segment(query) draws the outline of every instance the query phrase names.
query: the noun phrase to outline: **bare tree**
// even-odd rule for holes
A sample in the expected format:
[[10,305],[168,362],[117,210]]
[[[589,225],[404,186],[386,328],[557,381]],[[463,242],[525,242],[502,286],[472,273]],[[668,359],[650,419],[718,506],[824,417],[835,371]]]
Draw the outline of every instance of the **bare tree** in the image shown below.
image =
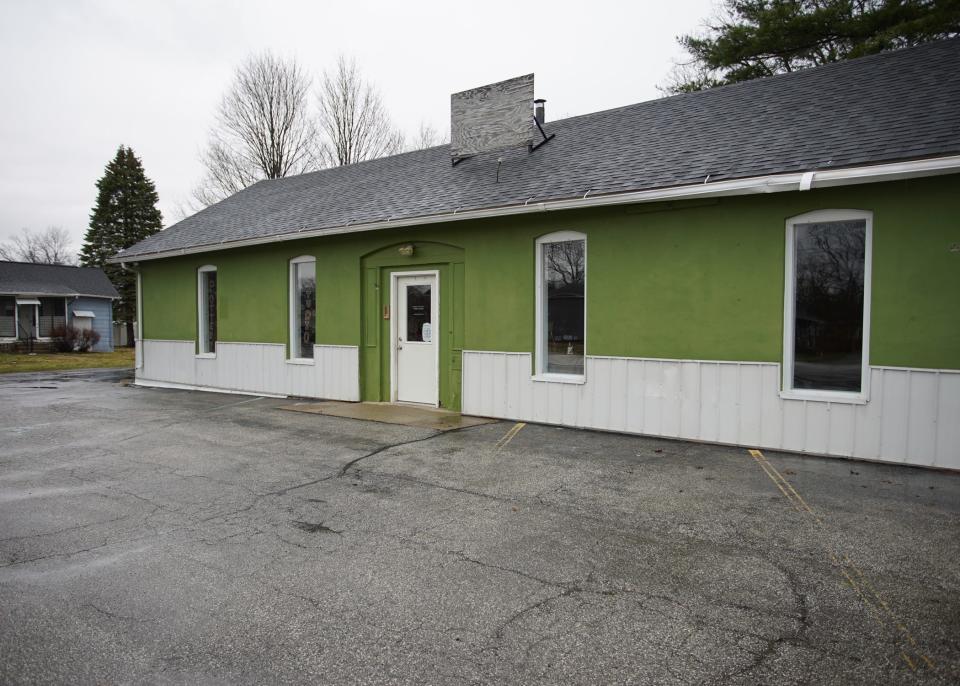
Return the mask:
[[418,131],[414,135],[407,149],[412,151],[425,149],[449,143],[448,138],[444,137],[431,125],[423,121],[421,121]]
[[341,56],[333,73],[325,71],[321,80],[318,96],[320,128],[324,138],[324,160],[331,165],[344,165],[402,152],[404,145],[404,135],[394,128],[378,91],[371,83],[365,81],[354,61]]
[[316,169],[321,166],[317,146],[317,131],[310,109],[311,79],[295,61],[281,59],[268,52],[247,59],[236,71],[233,83],[218,107],[216,123],[210,134],[210,140],[201,158],[207,174],[194,192],[194,200],[202,206],[216,202],[262,179],[275,179]]
[[585,259],[584,245],[582,241],[574,240],[545,244],[544,256],[548,270],[548,279],[555,284],[554,288],[572,287],[583,286],[585,274]]
[[39,233],[34,233],[24,227],[21,234],[0,245],[0,260],[43,264],[74,265],[77,261],[76,255],[71,249],[71,240],[68,232],[61,227],[52,226]]

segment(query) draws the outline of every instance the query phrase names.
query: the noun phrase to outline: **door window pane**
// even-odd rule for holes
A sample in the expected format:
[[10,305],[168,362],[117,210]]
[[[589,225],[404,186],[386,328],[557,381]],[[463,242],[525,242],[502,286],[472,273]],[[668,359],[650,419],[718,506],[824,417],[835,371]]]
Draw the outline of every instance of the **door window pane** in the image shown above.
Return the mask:
[[856,392],[861,391],[863,344],[865,252],[866,224],[864,220],[798,224],[794,228],[795,281],[793,388]]
[[217,271],[203,271],[201,275],[201,293],[202,297],[201,324],[201,353],[214,353],[216,348],[217,334]]
[[408,285],[406,289],[406,316],[407,342],[432,342],[431,304],[431,285]]
[[314,349],[316,333],[316,278],[314,262],[302,262],[291,265],[294,271],[294,285],[295,289],[294,298],[296,320],[294,329],[296,336],[293,353],[293,357],[310,359],[314,358]]
[[544,275],[544,290],[546,294],[545,328],[546,360],[545,371],[549,373],[580,375],[584,374],[585,304],[585,243],[582,239],[542,244],[542,260]]

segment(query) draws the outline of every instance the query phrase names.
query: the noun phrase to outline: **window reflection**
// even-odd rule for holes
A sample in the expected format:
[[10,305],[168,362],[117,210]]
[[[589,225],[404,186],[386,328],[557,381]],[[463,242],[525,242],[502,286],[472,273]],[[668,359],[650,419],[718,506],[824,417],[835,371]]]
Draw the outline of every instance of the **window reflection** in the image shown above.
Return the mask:
[[549,373],[580,375],[584,373],[585,307],[585,243],[582,239],[542,244],[542,252],[546,298],[545,335],[547,348],[545,371]]
[[201,353],[215,353],[217,338],[217,271],[202,271],[201,276],[201,284],[203,299],[201,316],[203,333],[201,340]]
[[795,224],[795,286],[793,387],[797,389],[833,390],[857,392],[861,391],[866,224],[864,220]]
[[315,262],[301,262],[293,264],[294,273],[296,314],[296,327],[297,339],[294,346],[294,357],[308,359],[314,358],[316,305],[316,289]]

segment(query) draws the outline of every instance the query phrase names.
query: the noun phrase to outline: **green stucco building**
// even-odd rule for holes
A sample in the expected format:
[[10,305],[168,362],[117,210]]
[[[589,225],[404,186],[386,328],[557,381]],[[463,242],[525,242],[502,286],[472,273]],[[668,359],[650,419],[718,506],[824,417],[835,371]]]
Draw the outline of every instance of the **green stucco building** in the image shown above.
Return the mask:
[[[950,40],[802,72],[551,122],[531,100],[532,76],[454,95],[451,144],[291,178],[260,182],[134,246],[116,257],[139,273],[138,384],[336,399],[424,403],[492,417],[960,469],[960,41]],[[524,115],[511,119],[490,103],[516,104]]]

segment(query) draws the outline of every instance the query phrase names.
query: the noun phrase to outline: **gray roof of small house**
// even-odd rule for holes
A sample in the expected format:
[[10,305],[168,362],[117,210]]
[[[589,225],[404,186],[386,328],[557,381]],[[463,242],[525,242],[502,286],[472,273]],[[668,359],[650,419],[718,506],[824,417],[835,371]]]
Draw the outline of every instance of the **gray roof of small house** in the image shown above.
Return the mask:
[[118,298],[119,294],[104,272],[98,268],[79,267],[0,261],[0,294],[13,295],[86,296],[108,298]]
[[[554,121],[544,126],[556,138],[531,154],[525,148],[479,154],[452,167],[447,145],[281,179],[262,181],[142,241],[120,254],[123,258],[322,229],[537,202],[670,187],[780,173],[800,172],[960,154],[960,39],[951,39],[811,69]],[[497,158],[503,162],[497,181]]]

